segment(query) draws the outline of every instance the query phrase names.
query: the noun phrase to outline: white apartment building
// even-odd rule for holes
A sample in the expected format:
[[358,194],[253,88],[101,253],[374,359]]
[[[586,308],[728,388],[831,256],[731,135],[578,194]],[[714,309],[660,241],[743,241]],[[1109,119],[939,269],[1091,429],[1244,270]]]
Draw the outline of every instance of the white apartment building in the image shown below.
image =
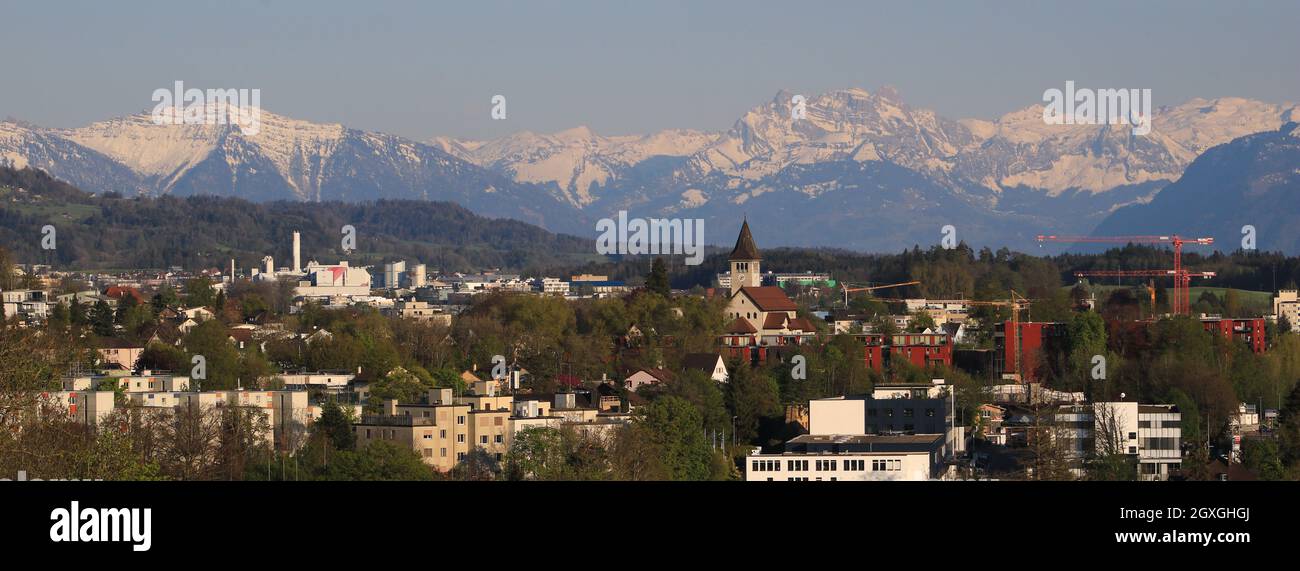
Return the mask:
[[37,290],[11,290],[0,292],[0,306],[3,310],[0,316],[6,319],[17,316],[40,320],[47,319],[55,304],[51,299],[48,291]]
[[307,391],[273,391],[224,390],[220,391],[189,392],[175,391],[134,392],[127,395],[133,405],[167,410],[190,409],[205,410],[226,407],[240,407],[262,411],[266,416],[270,429],[266,436],[267,444],[282,449],[294,449],[305,436],[309,420]]
[[309,388],[319,388],[334,392],[345,390],[355,378],[355,374],[345,373],[286,373],[273,376],[282,380],[286,389],[295,390],[305,390]]
[[1101,452],[1111,445],[1122,453],[1137,456],[1139,480],[1166,480],[1171,472],[1181,467],[1181,414],[1174,405],[1144,405],[1134,402],[1101,402],[1092,404],[1064,405],[1059,408],[1056,419],[1064,431],[1063,437],[1071,443],[1074,457],[1081,459],[1087,456],[1088,449]]
[[1285,289],[1279,291],[1273,301],[1273,313],[1276,319],[1280,319],[1285,318],[1290,326],[1290,330],[1294,332],[1300,332],[1300,298],[1296,289]]
[[124,392],[131,393],[166,391],[189,391],[190,379],[186,377],[167,375],[154,375],[149,371],[143,371],[141,375],[103,376],[82,376],[63,379],[63,390],[81,391],[92,390],[112,390],[115,385],[121,388]]
[[96,425],[112,412],[115,406],[115,394],[111,391],[78,390],[76,391],[61,391],[42,393],[43,404],[58,410],[66,410],[70,418],[90,426]]
[[814,435],[810,434],[797,437],[787,442],[783,453],[771,454],[751,454],[746,460],[745,481],[922,481],[940,479],[943,475],[943,435]]

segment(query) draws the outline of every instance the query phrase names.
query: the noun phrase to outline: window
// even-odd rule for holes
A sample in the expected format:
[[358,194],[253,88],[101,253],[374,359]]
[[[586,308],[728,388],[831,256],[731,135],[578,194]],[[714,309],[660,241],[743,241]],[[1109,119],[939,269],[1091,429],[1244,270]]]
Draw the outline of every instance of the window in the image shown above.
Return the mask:
[[1137,439],[1137,433],[1135,432],[1129,432],[1128,434],[1128,438],[1129,440],[1133,440]]
[[442,438],[446,438],[447,434],[445,429],[441,429],[440,432],[439,437]]
[[447,449],[445,448],[441,448],[440,451],[440,456],[445,458],[447,455]]
[[464,415],[460,415],[458,416],[457,417],[457,424],[462,425],[466,424],[466,418]]
[[482,435],[480,439],[480,443],[483,444],[487,444],[488,442],[488,436],[486,435]]
[[457,442],[460,443],[464,443],[465,441],[465,434],[458,434],[457,437]]
[[504,443],[503,442],[503,435],[499,434],[496,434],[494,438],[494,442],[498,444]]

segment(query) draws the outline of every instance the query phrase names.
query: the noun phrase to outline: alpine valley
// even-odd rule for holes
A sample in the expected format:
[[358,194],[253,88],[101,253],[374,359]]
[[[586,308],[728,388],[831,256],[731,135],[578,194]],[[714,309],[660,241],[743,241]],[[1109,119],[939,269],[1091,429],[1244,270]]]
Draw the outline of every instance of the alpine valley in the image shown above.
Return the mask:
[[[522,132],[487,142],[440,137],[422,142],[390,135],[297,120],[263,111],[256,136],[235,125],[155,125],[147,112],[71,129],[44,128],[16,121],[0,122],[0,165],[38,168],[88,191],[152,195],[214,194],[258,201],[367,201],[386,198],[450,201],[487,216],[518,219],[558,232],[594,238],[596,221],[624,210],[636,218],[704,218],[707,243],[725,246],[744,217],[774,233],[764,244],[890,251],[939,243],[942,226],[954,225],[958,239],[976,247],[1034,249],[1037,233],[1084,234],[1099,228],[1141,229],[1135,218],[1161,218],[1161,231],[1180,232],[1180,224],[1218,231],[1235,223],[1178,219],[1183,209],[1144,206],[1179,202],[1167,194],[1183,189],[1212,204],[1217,170],[1211,165],[1188,168],[1204,154],[1235,169],[1236,193],[1252,197],[1252,210],[1273,215],[1300,215],[1295,155],[1278,151],[1294,147],[1298,107],[1239,98],[1197,99],[1155,110],[1150,134],[1137,136],[1128,125],[1046,125],[1041,105],[1032,105],[993,120],[952,120],[907,104],[893,89],[844,89],[807,97],[805,118],[791,120],[789,91],[745,112],[724,132],[668,130],[643,135],[602,136],[583,126],[552,134]],[[1300,252],[1300,236],[1261,231],[1259,247]],[[1266,132],[1267,146],[1257,138],[1211,155],[1210,148]],[[1270,153],[1257,161],[1241,154]],[[1254,190],[1266,180],[1268,192]]]

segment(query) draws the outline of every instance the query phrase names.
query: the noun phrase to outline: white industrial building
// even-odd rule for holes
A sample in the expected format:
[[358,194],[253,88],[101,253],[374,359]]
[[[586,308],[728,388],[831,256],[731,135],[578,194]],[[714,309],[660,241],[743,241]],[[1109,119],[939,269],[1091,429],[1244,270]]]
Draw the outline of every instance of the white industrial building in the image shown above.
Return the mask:
[[346,260],[333,265],[323,265],[313,261],[308,263],[304,274],[295,291],[296,295],[309,298],[324,298],[358,296],[369,296],[371,288],[371,280],[369,272],[363,268],[351,267]]

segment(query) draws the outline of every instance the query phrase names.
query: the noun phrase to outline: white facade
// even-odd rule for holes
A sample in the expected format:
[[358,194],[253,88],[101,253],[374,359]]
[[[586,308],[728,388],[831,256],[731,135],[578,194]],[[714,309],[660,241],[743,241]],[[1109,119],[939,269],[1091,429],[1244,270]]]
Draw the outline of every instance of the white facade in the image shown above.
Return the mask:
[[813,435],[858,434],[863,434],[865,429],[866,403],[864,399],[847,399],[843,397],[810,400],[809,415],[810,419],[809,434]]
[[754,453],[746,458],[745,481],[922,481],[942,479],[947,472],[943,464],[942,435],[886,436],[854,436],[846,435],[824,436],[804,435],[787,442],[787,450],[797,450],[771,454]]
[[60,410],[66,410],[70,418],[91,426],[96,425],[112,412],[115,406],[115,394],[111,391],[79,391],[61,391],[46,393],[42,393],[44,404]]
[[1101,402],[1090,405],[1069,405],[1060,407],[1056,420],[1063,428],[1063,436],[1072,444],[1073,454],[1077,459],[1085,457],[1089,446],[1096,452],[1104,453],[1108,447],[1115,447],[1119,453],[1137,457],[1139,480],[1166,480],[1171,472],[1181,466],[1181,413],[1172,405],[1141,405],[1135,402]]

